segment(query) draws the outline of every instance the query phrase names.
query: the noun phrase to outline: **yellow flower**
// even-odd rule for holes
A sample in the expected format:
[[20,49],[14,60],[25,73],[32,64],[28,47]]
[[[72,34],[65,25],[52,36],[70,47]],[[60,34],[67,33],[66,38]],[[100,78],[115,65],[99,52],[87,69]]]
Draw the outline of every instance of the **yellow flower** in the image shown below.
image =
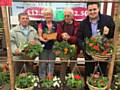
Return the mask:
[[67,54],[68,52],[68,48],[64,48],[64,54]]

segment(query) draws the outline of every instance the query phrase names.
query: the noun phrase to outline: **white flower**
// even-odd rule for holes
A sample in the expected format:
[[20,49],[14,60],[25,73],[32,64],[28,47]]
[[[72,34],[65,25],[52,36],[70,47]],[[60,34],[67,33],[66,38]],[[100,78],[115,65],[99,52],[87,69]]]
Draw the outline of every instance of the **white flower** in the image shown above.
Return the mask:
[[60,87],[59,83],[57,81],[53,83],[53,86],[56,87]]
[[34,82],[33,78],[31,81],[32,82]]
[[72,73],[71,72],[71,77],[74,78],[74,74]]
[[29,74],[28,78],[32,78],[31,74],[30,76]]
[[46,45],[42,44],[41,46],[44,47]]
[[53,81],[57,81],[57,78],[56,75],[53,79]]
[[37,85],[37,83],[34,83],[35,88]]

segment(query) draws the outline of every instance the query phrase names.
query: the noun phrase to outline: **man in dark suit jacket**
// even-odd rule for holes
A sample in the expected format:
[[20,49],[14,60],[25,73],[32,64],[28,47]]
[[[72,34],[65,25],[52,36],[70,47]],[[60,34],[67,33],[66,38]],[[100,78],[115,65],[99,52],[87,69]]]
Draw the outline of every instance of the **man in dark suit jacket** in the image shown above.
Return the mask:
[[[80,25],[80,28],[77,34],[78,38],[78,46],[84,50],[84,53],[85,51],[85,38],[88,37],[88,38],[93,37],[98,35],[98,34],[106,36],[108,39],[113,38],[114,34],[115,25],[111,16],[100,14],[99,3],[95,2],[89,2],[88,4],[87,2],[88,17],[87,15],[86,19],[83,20]],[[92,74],[94,69],[95,63],[92,63],[92,62],[90,63],[85,63],[85,73],[87,76],[91,74],[91,72]],[[107,63],[103,62],[104,63],[100,63],[101,65],[102,72],[105,74],[106,73]],[[92,57],[88,55],[85,53],[85,54],[85,59],[87,60],[91,60],[92,58]]]

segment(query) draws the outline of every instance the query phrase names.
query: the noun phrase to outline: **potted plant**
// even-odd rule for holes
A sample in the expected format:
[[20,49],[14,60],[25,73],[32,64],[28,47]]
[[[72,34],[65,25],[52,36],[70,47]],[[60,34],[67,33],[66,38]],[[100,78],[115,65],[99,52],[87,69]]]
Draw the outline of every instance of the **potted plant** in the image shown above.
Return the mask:
[[56,76],[54,76],[53,79],[47,79],[49,78],[41,79],[40,81],[40,85],[42,89],[43,90],[56,90],[57,87],[57,89],[61,87],[61,82],[60,78],[59,78]]
[[23,57],[26,58],[27,57],[29,59],[33,59],[40,54],[43,50],[43,45],[39,43],[40,44],[36,43],[35,44],[29,43],[21,43],[20,46],[20,50]]
[[3,88],[4,83],[5,85],[4,81],[4,77],[3,72],[0,72],[0,89]]
[[62,59],[67,59],[65,60],[70,59],[75,59],[76,57],[76,49],[75,45],[70,45],[67,41],[57,42],[57,40],[54,44],[53,48],[53,52],[56,56],[57,57],[61,58]]
[[37,86],[38,81],[39,83],[39,78],[36,76],[29,73],[24,73],[22,74],[21,74],[16,78],[15,85],[16,90],[33,90],[35,86]]
[[81,79],[81,76],[79,74],[69,73],[68,76],[64,77],[66,78],[66,83],[67,87],[71,90],[79,90],[83,89],[84,85],[84,81],[82,77]]
[[113,41],[112,39],[107,39],[106,37],[102,36],[98,36],[96,37],[86,38],[86,52],[93,57],[94,60],[103,60],[110,59],[112,55],[113,49],[113,43],[112,45]]
[[97,72],[91,75],[91,76],[87,81],[88,86],[90,89],[91,90],[106,90],[108,83],[108,78],[102,75],[100,75],[100,72]]
[[5,66],[4,68],[5,64],[0,64],[0,89],[3,89],[5,85],[8,85],[10,79],[9,74],[9,72],[5,70]]

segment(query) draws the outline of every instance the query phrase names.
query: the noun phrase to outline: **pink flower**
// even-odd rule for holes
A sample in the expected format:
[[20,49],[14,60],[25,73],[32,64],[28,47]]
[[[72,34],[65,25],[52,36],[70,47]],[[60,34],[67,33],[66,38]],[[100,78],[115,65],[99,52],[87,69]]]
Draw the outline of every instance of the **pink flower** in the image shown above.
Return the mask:
[[102,52],[102,55],[105,55],[109,52],[107,51],[106,50]]
[[99,51],[99,45],[97,45],[93,46],[94,49],[98,51]]

